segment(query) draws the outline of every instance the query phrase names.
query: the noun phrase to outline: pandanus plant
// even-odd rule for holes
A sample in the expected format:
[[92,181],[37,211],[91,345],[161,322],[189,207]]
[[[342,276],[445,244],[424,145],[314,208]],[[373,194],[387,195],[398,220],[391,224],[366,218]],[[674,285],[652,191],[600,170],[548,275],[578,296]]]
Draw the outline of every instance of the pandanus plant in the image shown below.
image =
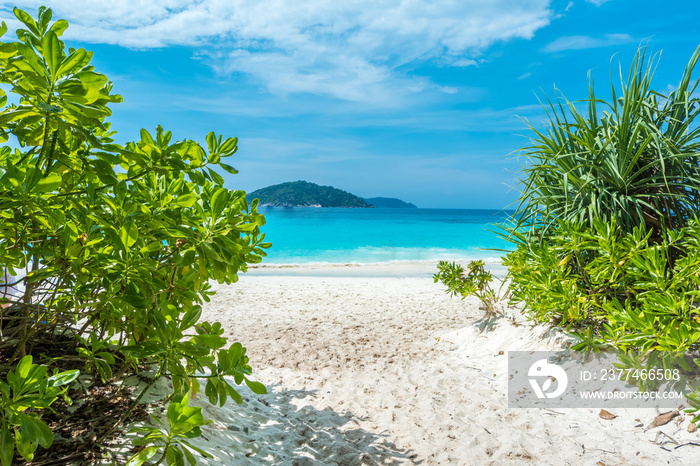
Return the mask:
[[630,233],[635,227],[643,224],[652,229],[657,239],[666,231],[679,229],[700,210],[700,129],[697,123],[700,112],[700,101],[694,93],[699,83],[692,75],[700,55],[699,46],[686,67],[676,90],[666,94],[654,90],[651,85],[658,55],[647,61],[646,49],[638,50],[626,80],[620,70],[621,89],[612,86],[612,98],[610,103],[597,98],[591,78],[588,98],[581,102],[571,102],[558,95],[554,101],[547,99],[544,105],[549,120],[543,129],[529,124],[533,134],[531,145],[523,149],[523,154],[530,160],[522,170],[521,193],[512,223],[504,226],[505,236],[517,243],[543,237],[562,221],[577,222],[591,226],[595,220],[614,221],[622,233]]

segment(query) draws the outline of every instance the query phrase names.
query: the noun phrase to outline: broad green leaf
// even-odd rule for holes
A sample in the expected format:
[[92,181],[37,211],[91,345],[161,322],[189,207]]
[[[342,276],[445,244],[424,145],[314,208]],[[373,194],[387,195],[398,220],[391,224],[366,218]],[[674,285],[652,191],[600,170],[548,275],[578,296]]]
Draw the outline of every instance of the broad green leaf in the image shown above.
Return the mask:
[[32,192],[37,193],[42,193],[56,191],[60,186],[62,182],[62,177],[55,173],[53,173],[48,176],[39,180],[32,190]]
[[79,370],[70,370],[68,371],[64,371],[49,377],[48,382],[48,387],[56,387],[68,384],[75,380],[79,376],[80,372]]
[[197,200],[197,195],[190,193],[184,194],[179,196],[171,202],[172,205],[181,206],[179,207],[189,208],[193,206]]
[[225,182],[225,181],[222,176],[217,173],[217,172],[210,168],[206,168],[211,178],[217,185],[222,186]]
[[137,240],[139,235],[138,228],[134,223],[128,223],[122,227],[120,235],[122,242],[126,248],[131,248]]
[[151,446],[145,448],[135,455],[130,458],[126,465],[127,466],[140,466],[150,459],[159,451],[161,447],[157,446]]
[[235,138],[227,138],[220,147],[221,157],[227,157],[232,155],[237,151],[237,146],[238,138],[234,137]]
[[50,71],[51,75],[55,79],[58,77],[57,72],[64,57],[61,42],[53,31],[48,31],[44,36],[42,40],[42,52]]
[[27,355],[22,358],[17,366],[16,371],[16,375],[21,379],[26,379],[30,372],[31,368],[33,364],[32,363],[33,359],[31,355]]
[[206,458],[213,458],[213,455],[195,446],[190,444],[183,441],[182,441],[178,443],[180,443],[193,450],[199,454]]
[[53,32],[57,37],[61,37],[64,31],[68,28],[69,24],[68,21],[64,20],[65,19],[60,19],[53,24],[49,30]]
[[142,253],[152,253],[158,251],[163,248],[163,245],[159,242],[152,242],[141,248],[139,252]]
[[0,461],[3,466],[11,466],[12,461],[15,448],[14,439],[12,435],[8,426],[9,422],[3,419],[2,422],[2,427],[0,430]]
[[38,444],[33,441],[26,433],[21,430],[15,429],[15,444],[18,452],[24,459],[28,461],[32,461],[34,457],[34,452],[36,451]]
[[9,58],[13,56],[17,53],[17,50],[14,44],[10,43],[4,43],[0,44],[0,59],[4,59]]
[[149,132],[145,129],[140,129],[140,134],[142,141],[146,143],[151,145],[155,145],[155,143]]
[[202,310],[201,306],[194,305],[187,311],[183,317],[180,325],[180,329],[184,331],[192,326],[197,323],[202,314]]
[[219,162],[219,166],[229,173],[233,174],[237,174],[238,172],[238,170],[231,166],[222,162]]
[[182,415],[184,409],[187,405],[187,396],[181,397],[178,401],[178,398],[173,399],[170,403],[167,410],[167,415],[170,425],[174,427],[178,422],[179,417]]
[[251,381],[246,378],[245,381],[246,384],[251,390],[252,391],[257,394],[266,394],[267,392],[266,388],[262,383]]
[[76,50],[67,57],[63,61],[58,69],[56,73],[57,78],[61,77],[67,74],[72,74],[79,71],[84,64],[87,54],[86,50],[82,48]]
[[226,339],[223,338],[217,335],[205,334],[199,334],[201,335],[196,335],[192,338],[197,344],[205,346],[209,348],[216,349],[220,348],[226,344]]
[[213,216],[216,218],[220,216],[225,207],[226,203],[228,200],[228,190],[224,188],[218,188],[212,196],[211,201],[211,205]]
[[[108,82],[108,78],[106,76],[90,71],[80,71],[73,76],[78,79],[79,79],[85,90],[85,94],[78,100],[75,102],[82,104],[91,104],[101,97],[100,91],[103,87]],[[90,115],[87,108],[79,106],[75,107],[90,117]],[[93,109],[95,112],[97,109]]]
[[53,433],[49,427],[42,421],[30,414],[20,414],[22,432],[27,435],[32,441],[36,442],[44,448],[48,448],[52,445],[54,438]]
[[36,23],[32,17],[27,13],[20,9],[16,7],[13,10],[14,15],[25,25],[27,26],[32,33],[38,37],[41,37],[41,33]]
[[215,153],[217,148],[217,141],[216,136],[214,132],[209,132],[206,138],[208,148],[210,152],[211,153]]
[[190,451],[186,448],[183,449],[186,458],[190,466],[195,466],[196,464],[196,460]]

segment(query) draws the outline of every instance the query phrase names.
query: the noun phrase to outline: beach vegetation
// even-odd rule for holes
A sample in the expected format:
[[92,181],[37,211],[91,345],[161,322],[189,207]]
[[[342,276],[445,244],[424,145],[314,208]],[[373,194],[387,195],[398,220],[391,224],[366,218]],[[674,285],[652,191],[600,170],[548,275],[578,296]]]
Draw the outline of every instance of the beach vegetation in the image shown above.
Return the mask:
[[[147,451],[161,454],[172,465],[184,456],[192,465],[192,454],[185,440],[200,434],[201,408],[187,407],[187,396],[196,396],[203,385],[207,398],[222,404],[229,398],[242,401],[235,386],[246,383],[255,393],[265,393],[265,387],[250,379],[252,371],[242,344],[229,345],[220,323],[201,322],[202,306],[214,293],[210,281],[232,284],[249,264],[261,262],[268,246],[260,229],[266,221],[257,210],[257,201],[248,202],[244,191],[226,189],[220,171],[236,173],[235,169],[222,161],[236,154],[238,139],[207,133],[204,144],[188,139],[175,140],[172,133],[159,126],[153,131],[141,130],[138,140],[124,144],[115,143],[116,132],[107,120],[121,97],[113,92],[113,83],[91,65],[93,52],[67,46],[61,38],[69,24],[64,20],[52,21],[52,10],[40,7],[36,18],[17,8],[13,12],[22,25],[15,41],[0,41],[0,83],[14,95],[11,99],[0,89],[0,385],[2,410],[2,466],[8,466],[16,453],[29,462],[38,455],[50,456],[53,436],[49,429],[68,424],[60,408],[71,398],[80,404],[96,402],[109,392],[111,401],[128,400],[120,409],[82,426],[89,434],[62,442],[52,460],[68,463],[89,459],[126,424],[146,415],[139,403],[161,376],[172,379],[167,422],[144,437],[155,441]],[[8,31],[2,22],[0,37]],[[50,414],[53,423],[41,421]],[[136,463],[148,454],[138,453]]]
[[[700,100],[697,93],[699,80],[692,77],[700,56],[700,46],[691,57],[676,88],[661,92],[652,87],[653,72],[658,63],[658,56],[648,60],[645,48],[639,49],[625,78],[620,71],[620,87],[611,86],[611,101],[604,101],[596,95],[592,78],[585,101],[571,102],[559,95],[543,104],[548,120],[543,127],[531,125],[532,143],[522,151],[525,158],[516,210],[507,222],[499,225],[501,235],[515,247],[503,257],[511,304],[517,304],[536,322],[552,324],[570,332],[579,340],[571,348],[583,351],[618,350],[623,355],[621,364],[626,367],[675,368],[697,379],[700,369],[700,281]],[[483,301],[493,300],[493,293],[488,293],[491,277],[471,268],[467,274],[458,265],[441,262],[434,280],[444,283],[452,295],[476,296]],[[700,390],[688,396],[689,412],[700,413]],[[657,383],[645,380],[647,388]]]
[[439,282],[446,286],[446,292],[451,296],[460,296],[462,300],[469,296],[474,296],[478,298],[481,303],[480,310],[485,311],[485,317],[488,319],[494,317],[500,313],[499,305],[506,297],[501,295],[500,290],[495,290],[490,286],[494,278],[490,272],[485,270],[483,261],[478,260],[469,262],[466,272],[462,265],[455,262],[441,261],[438,264],[438,272],[433,276],[435,284]]
[[652,87],[653,73],[658,63],[658,56],[647,59],[646,48],[637,51],[626,79],[620,70],[620,87],[611,84],[611,99],[605,102],[596,95],[593,78],[589,80],[588,99],[571,103],[559,94],[554,101],[547,99],[544,106],[548,119],[543,128],[530,124],[532,143],[523,149],[521,155],[526,158],[520,182],[520,195],[507,232],[520,231],[530,238],[543,240],[548,232],[563,222],[579,222],[593,229],[595,220],[612,221],[620,233],[630,233],[638,225],[646,225],[655,240],[661,240],[665,231],[682,228],[700,209],[700,107],[696,93],[698,82],[691,77],[700,57],[700,49],[696,50],[686,67],[676,88],[668,92],[659,92]]
[[[676,88],[663,92],[653,89],[652,80],[658,57],[647,60],[645,48],[637,52],[626,79],[620,74],[620,87],[612,86],[610,102],[598,98],[591,78],[587,100],[572,103],[560,96],[544,105],[549,119],[544,128],[531,126],[532,144],[524,149],[525,163],[516,211],[508,223],[501,225],[503,237],[516,247],[504,257],[512,298],[535,320],[563,327],[578,337],[577,350],[616,350],[636,355],[625,364],[672,367],[698,376],[700,360],[689,356],[700,350],[700,223],[696,215],[700,208],[700,100],[696,92],[700,80],[692,78],[700,55],[699,47],[690,59]],[[699,409],[697,394],[688,398],[693,412]],[[655,359],[663,351],[663,360]]]

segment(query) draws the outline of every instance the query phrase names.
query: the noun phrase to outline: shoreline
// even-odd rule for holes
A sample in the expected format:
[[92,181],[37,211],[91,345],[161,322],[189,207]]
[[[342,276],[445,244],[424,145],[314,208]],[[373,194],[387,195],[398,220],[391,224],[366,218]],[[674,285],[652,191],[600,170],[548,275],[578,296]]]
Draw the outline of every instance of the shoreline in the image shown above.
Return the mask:
[[[264,263],[248,266],[248,271],[240,276],[254,276],[346,277],[416,277],[431,278],[437,271],[438,260],[417,260],[415,261],[400,261],[365,263],[341,263],[319,262],[285,264],[281,263]],[[504,277],[507,270],[502,264],[501,259],[489,258],[488,262],[484,260],[486,270],[491,272],[495,277],[500,279]],[[466,266],[469,260],[458,260],[454,261]]]

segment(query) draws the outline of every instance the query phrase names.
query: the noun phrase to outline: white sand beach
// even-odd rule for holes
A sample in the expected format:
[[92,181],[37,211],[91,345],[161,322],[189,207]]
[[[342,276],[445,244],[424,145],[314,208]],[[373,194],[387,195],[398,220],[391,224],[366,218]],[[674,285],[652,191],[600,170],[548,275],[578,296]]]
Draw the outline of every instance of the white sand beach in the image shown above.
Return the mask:
[[213,407],[201,399],[195,401],[215,423],[203,428],[203,437],[193,443],[213,453],[215,457],[201,464],[254,465],[359,465],[392,464],[455,465],[482,464],[623,465],[696,464],[700,451],[700,436],[687,432],[690,416],[683,413],[664,426],[646,430],[660,411],[647,409],[618,409],[613,420],[600,419],[598,409],[509,409],[507,405],[507,352],[515,350],[553,350],[565,347],[568,337],[543,327],[533,327],[517,310],[510,310],[486,329],[476,299],[451,299],[430,276],[432,269],[413,268],[410,272],[390,267],[369,273],[342,274],[332,267],[304,271],[269,268],[244,273],[237,284],[215,287],[217,294],[204,310],[203,319],[222,322],[231,341],[239,341],[247,347],[255,379],[266,384],[270,393],[260,396],[241,386],[245,402],[242,406],[229,401],[223,408]]

